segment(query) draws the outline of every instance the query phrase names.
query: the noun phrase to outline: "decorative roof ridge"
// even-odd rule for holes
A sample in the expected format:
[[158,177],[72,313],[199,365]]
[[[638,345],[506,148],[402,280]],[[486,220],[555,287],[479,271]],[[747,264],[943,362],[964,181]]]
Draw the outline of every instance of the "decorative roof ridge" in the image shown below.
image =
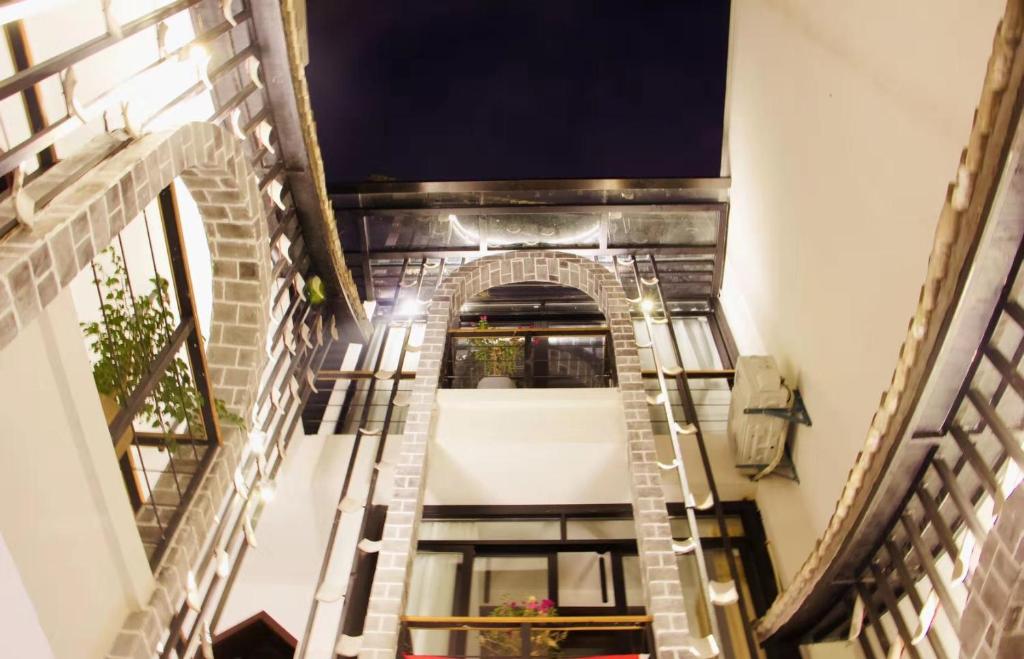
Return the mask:
[[934,353],[940,351],[950,315],[956,309],[963,280],[970,268],[978,236],[984,226],[989,199],[995,193],[1016,125],[1010,120],[1021,111],[1019,95],[1024,77],[1024,58],[1020,43],[1024,0],[1009,0],[998,26],[967,148],[963,151],[954,182],[949,186],[934,237],[926,278],[890,383],[871,422],[863,449],[859,452],[826,529],[790,584],[785,588],[756,626],[761,640],[771,637],[796,613],[823,578],[857,528],[857,524],[871,502],[874,492],[898,447],[927,378]]
[[324,226],[325,245],[339,278],[339,284],[352,316],[363,334],[369,336],[370,324],[360,300],[358,290],[351,273],[346,264],[332,204],[327,191],[323,160],[318,140],[310,99],[309,89],[304,70],[297,26],[296,0],[280,0],[289,70],[299,117],[299,123],[309,162],[308,172],[312,180],[320,209],[320,218]]

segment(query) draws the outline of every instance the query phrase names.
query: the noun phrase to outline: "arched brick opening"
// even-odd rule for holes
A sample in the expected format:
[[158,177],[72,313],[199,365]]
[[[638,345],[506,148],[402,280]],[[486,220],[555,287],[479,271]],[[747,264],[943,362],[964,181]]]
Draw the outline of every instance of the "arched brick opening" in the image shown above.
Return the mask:
[[0,350],[14,339],[92,259],[100,250],[177,176],[181,176],[192,193],[202,215],[214,268],[213,279],[215,310],[207,349],[208,363],[218,396],[237,412],[245,411],[257,380],[269,316],[270,248],[255,176],[237,140],[219,126],[194,122],[171,132],[143,136],[83,176],[40,211],[34,231],[20,226],[0,247],[4,271],[0,286]]
[[1024,656],[1024,486],[1018,485],[1005,502],[998,519],[983,544],[977,568],[970,581],[968,588],[969,594],[960,623],[961,659],[1010,659]]
[[359,655],[363,659],[392,659],[398,646],[399,622],[404,609],[424,491],[426,451],[434,410],[439,371],[447,334],[464,301],[494,286],[525,282],[555,283],[576,288],[593,298],[606,316],[611,333],[626,426],[625,458],[630,471],[631,493],[647,610],[654,618],[653,627],[658,657],[687,656],[683,648],[690,638],[656,454],[653,432],[645,396],[629,306],[625,292],[613,273],[590,260],[560,252],[510,252],[479,259],[457,270],[440,285],[430,302],[418,369],[411,396],[399,462],[396,467],[394,496],[389,505]]
[[[19,226],[0,246],[0,350],[7,346],[112,239],[178,175],[184,180],[199,208],[208,240],[213,268],[213,316],[205,348],[207,368],[215,395],[247,422],[267,356],[265,347],[270,318],[271,261],[269,239],[256,177],[239,141],[214,124],[191,123],[174,131],[144,135],[81,177],[38,213],[34,230]],[[212,532],[215,510],[228,491],[245,442],[245,430],[222,425],[222,443],[158,567],[155,589],[146,607],[130,616],[126,629],[136,630],[119,636],[116,652],[133,656],[151,656],[161,630],[165,630],[184,595],[187,573],[198,565],[201,550]],[[94,143],[83,148],[83,155],[100,146]]]

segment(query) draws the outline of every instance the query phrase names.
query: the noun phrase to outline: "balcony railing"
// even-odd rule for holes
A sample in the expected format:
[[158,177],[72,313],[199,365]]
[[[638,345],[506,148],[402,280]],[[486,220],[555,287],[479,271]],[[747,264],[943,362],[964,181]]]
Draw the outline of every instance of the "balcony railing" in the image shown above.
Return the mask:
[[[570,659],[601,655],[648,654],[653,646],[650,637],[651,615],[618,615],[614,616],[489,617],[453,616],[442,617],[420,616],[403,616],[398,657],[417,656],[415,631],[448,632],[451,651],[446,657],[489,657],[495,659],[505,659],[554,656]],[[558,647],[553,648],[548,641],[555,635],[559,638]],[[466,647],[477,649],[477,653],[467,653]],[[467,643],[471,639],[477,642]]]
[[449,331],[441,382],[443,388],[591,388],[615,386],[614,360],[608,327],[596,327],[532,328],[458,328]]

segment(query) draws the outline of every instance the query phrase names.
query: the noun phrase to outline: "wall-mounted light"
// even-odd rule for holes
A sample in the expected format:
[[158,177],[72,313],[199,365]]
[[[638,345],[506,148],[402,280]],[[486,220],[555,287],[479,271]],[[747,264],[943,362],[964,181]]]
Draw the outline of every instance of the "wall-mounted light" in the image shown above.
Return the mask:
[[926,598],[918,617],[918,626],[910,642],[915,645],[921,642],[930,630],[937,612],[939,601],[936,591],[933,589]]
[[259,483],[259,493],[261,501],[265,504],[267,504],[273,501],[276,495],[276,482],[272,480],[266,480]]
[[338,510],[344,513],[351,513],[364,508],[363,504],[353,497],[346,496],[339,502]]
[[196,69],[197,74],[199,78],[203,83],[207,90],[213,90],[213,85],[209,77],[208,69],[211,58],[210,54],[206,47],[198,43],[192,43],[183,53]]
[[262,88],[263,84],[259,76],[260,61],[254,56],[250,55],[246,61],[246,66],[250,79],[257,88]]
[[60,76],[60,80],[67,110],[69,114],[73,115],[83,123],[87,123],[87,119],[84,108],[76,95],[77,84],[77,77],[73,68],[69,67]]
[[232,10],[232,0],[221,0],[221,12],[225,20],[233,27],[237,25],[237,22],[234,17]]
[[275,205],[281,210],[285,210],[286,207],[282,199],[283,185],[275,178],[268,183],[267,190],[268,195]]
[[241,513],[243,524],[243,533],[247,544],[254,549],[258,546],[255,531],[252,525],[252,518],[248,511],[249,506],[247,505],[245,509],[243,509]]
[[16,218],[20,224],[30,229],[35,226],[36,216],[36,208],[35,201],[29,194],[25,188],[26,166],[26,162],[23,161],[14,171],[12,191],[12,195],[14,199],[14,208]]
[[256,128],[256,135],[259,142],[268,153],[275,154],[275,150],[272,145],[270,139],[272,128],[265,120],[259,123]]
[[335,651],[338,654],[345,657],[354,657],[358,655],[362,646],[362,636],[350,636],[343,633],[336,644]]
[[202,653],[203,659],[215,659],[212,635],[208,621],[204,620],[200,636],[201,651]]
[[359,550],[365,553],[376,553],[380,551],[383,542],[379,540],[375,541],[364,537],[357,545]]
[[711,580],[708,585],[709,591],[709,598],[711,602],[718,606],[725,606],[733,604],[738,601],[738,593],[735,584],[732,580],[722,581]]
[[231,565],[229,556],[226,550],[222,548],[218,550],[217,554],[216,573],[219,578],[226,578],[230,573]]
[[254,430],[250,432],[248,440],[248,448],[254,453],[261,453],[266,447],[267,437],[266,433],[260,430]]
[[123,35],[120,22],[115,12],[113,5],[113,0],[102,0],[101,5],[106,27],[109,34],[114,37],[120,39]]
[[674,553],[678,555],[686,555],[691,553],[698,547],[696,542],[692,537],[686,539],[681,542],[673,542],[672,545]]
[[246,134],[242,131],[240,124],[241,108],[235,108],[230,114],[230,125],[232,132],[236,138],[243,142],[246,138]]
[[131,101],[125,101],[121,103],[121,112],[124,128],[130,137],[137,139],[143,135],[142,123],[140,122],[138,113],[135,106]]
[[852,642],[859,637],[863,627],[864,609],[864,603],[861,597],[857,594],[854,603],[847,640]]
[[189,609],[196,612],[200,611],[201,607],[201,599],[199,595],[197,582],[193,570],[188,570],[186,578],[186,603]]
[[244,499],[248,497],[249,491],[245,483],[243,474],[240,466],[235,469],[233,477],[233,483],[237,494]]

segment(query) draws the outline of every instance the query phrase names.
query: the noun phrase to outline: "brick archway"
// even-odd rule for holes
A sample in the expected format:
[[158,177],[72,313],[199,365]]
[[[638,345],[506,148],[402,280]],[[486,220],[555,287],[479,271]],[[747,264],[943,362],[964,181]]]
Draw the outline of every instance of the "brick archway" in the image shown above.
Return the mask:
[[[117,234],[178,175],[185,181],[199,207],[210,246],[213,269],[214,312],[208,347],[208,363],[216,394],[238,413],[246,408],[258,378],[269,316],[270,250],[255,176],[237,140],[223,129],[212,124],[192,123],[170,132],[144,136],[100,164],[63,191],[39,213],[34,231],[19,226],[0,248],[0,349],[8,345]],[[85,152],[102,147],[95,143],[84,148]]]
[[[192,123],[173,131],[142,136],[82,176],[39,212],[34,230],[19,226],[0,246],[0,351],[34,320],[114,236],[179,175],[183,179],[200,209],[212,260],[214,309],[206,348],[207,368],[215,396],[247,422],[266,359],[265,344],[270,318],[271,263],[269,237],[256,177],[238,139],[214,124]],[[155,589],[146,607],[131,615],[115,648],[132,656],[151,656],[158,631],[167,628],[184,595],[187,573],[195,568],[212,531],[215,509],[224,499],[241,456],[246,432],[226,425],[221,431],[223,441],[158,567]],[[81,150],[86,155],[106,147],[99,139]]]
[[422,508],[428,443],[438,385],[439,371],[448,328],[454,321],[464,301],[494,286],[525,282],[546,282],[575,287],[593,298],[607,318],[613,343],[626,427],[625,457],[630,471],[631,493],[647,610],[654,618],[655,643],[660,657],[686,656],[683,649],[690,637],[655,450],[654,436],[644,392],[629,306],[625,292],[613,273],[590,260],[560,252],[510,252],[478,259],[454,272],[436,291],[429,306],[424,338],[403,436],[399,463],[395,469],[395,492],[388,509],[359,655],[363,659],[393,659],[398,645],[399,618],[404,611],[410,569],[415,552],[416,530]]

